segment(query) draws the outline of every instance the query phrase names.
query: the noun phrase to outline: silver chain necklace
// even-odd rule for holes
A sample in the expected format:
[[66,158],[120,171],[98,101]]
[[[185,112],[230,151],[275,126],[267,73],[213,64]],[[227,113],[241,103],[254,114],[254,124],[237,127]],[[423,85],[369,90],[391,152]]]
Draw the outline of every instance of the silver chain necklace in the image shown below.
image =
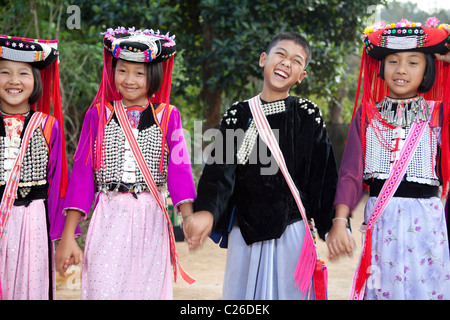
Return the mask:
[[426,100],[422,96],[418,96],[413,98],[407,99],[394,99],[389,97],[385,97],[382,101],[379,102],[378,107],[382,118],[388,123],[394,126],[400,126],[405,127],[409,126],[414,122],[424,121],[428,121],[430,114],[430,108]]

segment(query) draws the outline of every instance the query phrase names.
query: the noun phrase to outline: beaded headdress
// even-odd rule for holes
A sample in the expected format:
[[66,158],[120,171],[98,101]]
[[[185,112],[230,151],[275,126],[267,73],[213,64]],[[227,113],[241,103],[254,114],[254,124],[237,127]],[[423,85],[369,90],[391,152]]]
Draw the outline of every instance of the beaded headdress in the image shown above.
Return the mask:
[[56,48],[57,42],[56,40],[36,40],[16,37],[0,35],[0,58],[20,62],[27,62],[41,70],[44,69],[54,63],[58,58],[58,52]]
[[58,40],[45,40],[31,39],[19,37],[0,35],[0,59],[28,63],[40,70],[41,80],[42,78],[43,91],[39,101],[30,107],[33,110],[42,112],[49,115],[53,115],[59,122],[61,128],[62,154],[63,162],[62,167],[61,196],[65,196],[66,189],[68,182],[64,127],[61,99],[60,91],[59,68],[59,53],[57,49],[58,44]]
[[377,60],[383,60],[385,56],[398,51],[417,51],[425,53],[437,53],[444,54],[449,51],[450,40],[450,36],[442,27],[436,18],[429,18],[424,26],[420,23],[411,22],[405,19],[401,20],[400,22],[386,25],[384,22],[379,22],[365,29],[364,48],[369,56]]
[[157,63],[162,63],[163,77],[161,88],[149,99],[151,103],[159,103],[168,105],[170,101],[173,63],[176,50],[175,36],[147,29],[143,30],[137,30],[133,27],[127,29],[123,27],[114,29],[110,28],[104,33],[103,44],[103,71],[101,83],[98,91],[90,107],[94,107],[99,104],[101,107],[99,113],[100,117],[96,141],[98,146],[95,161],[95,168],[100,168],[101,150],[101,146],[103,138],[105,122],[104,116],[105,104],[110,101],[122,100],[122,96],[116,87],[114,81],[113,58],[133,62],[150,64]]
[[[375,115],[379,115],[379,111],[376,105],[389,95],[389,89],[384,80],[379,77],[381,63],[387,55],[397,52],[408,51],[421,52],[431,54],[437,53],[446,55],[450,50],[450,35],[442,28],[443,24],[439,24],[439,20],[433,17],[428,19],[424,25],[404,19],[397,23],[389,24],[378,22],[364,30],[364,34],[362,60],[353,115],[354,116],[358,107],[362,108],[361,117],[361,140],[365,151],[365,132],[364,127],[366,122],[371,120]],[[450,80],[449,64],[435,59],[436,73],[435,81],[432,89],[424,93],[418,93],[426,100],[443,101],[443,120],[441,140],[442,149],[440,154],[441,162],[442,179],[444,184],[443,196],[447,195],[450,178],[450,157],[449,142]],[[358,101],[362,83],[362,100]]]
[[122,27],[115,30],[109,29],[104,34],[103,44],[106,50],[116,58],[134,62],[151,63],[155,63],[162,62],[168,59],[176,53],[175,36],[163,35],[158,31],[156,32],[152,30],[135,30],[135,28],[126,29]]

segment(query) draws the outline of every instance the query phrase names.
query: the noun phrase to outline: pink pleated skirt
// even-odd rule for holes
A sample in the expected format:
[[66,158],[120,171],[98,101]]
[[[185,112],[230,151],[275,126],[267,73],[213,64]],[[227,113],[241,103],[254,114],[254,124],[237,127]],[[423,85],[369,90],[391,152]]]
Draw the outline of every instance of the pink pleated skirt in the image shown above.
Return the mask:
[[[46,212],[45,205],[43,200],[33,200],[28,207],[22,206],[13,206],[6,228],[7,232],[5,238],[0,239],[0,278],[4,300],[48,300],[50,295],[50,283],[52,283],[53,298],[55,295],[55,279],[54,268],[50,268],[49,261],[53,263],[53,259],[49,258],[49,244],[46,219]],[[50,275],[54,280],[50,282]],[[51,248],[51,253],[53,253],[53,248]]]
[[173,299],[168,225],[163,213],[159,208],[151,193],[139,193],[137,199],[130,193],[102,193],[99,196],[98,202],[91,219],[86,239],[83,267],[82,272],[81,299],[110,300]]

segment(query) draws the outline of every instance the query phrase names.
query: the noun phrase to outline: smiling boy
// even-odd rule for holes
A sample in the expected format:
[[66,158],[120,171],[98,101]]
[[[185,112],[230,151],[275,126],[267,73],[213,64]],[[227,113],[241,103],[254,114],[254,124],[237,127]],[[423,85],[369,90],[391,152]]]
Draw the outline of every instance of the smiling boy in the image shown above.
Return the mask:
[[[295,286],[294,273],[302,248],[305,226],[298,208],[281,170],[269,173],[263,170],[272,164],[261,162],[261,149],[267,154],[266,147],[259,137],[248,102],[244,101],[233,104],[224,115],[220,128],[223,137],[223,145],[218,144],[222,139],[216,139],[214,149],[216,158],[221,151],[224,162],[207,164],[199,181],[197,198],[194,205],[195,214],[184,220],[184,230],[191,249],[196,249],[214,229],[212,237],[220,231],[228,247],[228,254],[223,289],[223,299],[301,299],[303,295]],[[331,227],[334,214],[332,207],[337,179],[337,170],[333,152],[320,111],[316,105],[308,100],[289,95],[290,88],[304,79],[306,75],[306,68],[311,58],[311,50],[307,41],[297,33],[282,33],[274,37],[265,52],[261,54],[259,64],[264,70],[264,83],[260,96],[263,111],[273,131],[276,135],[288,169],[300,193],[308,218],[313,220],[322,239]],[[234,153],[234,162],[226,162],[228,145],[226,130],[240,130],[245,133],[241,141],[232,141]],[[336,223],[337,227],[345,228],[346,224]]]

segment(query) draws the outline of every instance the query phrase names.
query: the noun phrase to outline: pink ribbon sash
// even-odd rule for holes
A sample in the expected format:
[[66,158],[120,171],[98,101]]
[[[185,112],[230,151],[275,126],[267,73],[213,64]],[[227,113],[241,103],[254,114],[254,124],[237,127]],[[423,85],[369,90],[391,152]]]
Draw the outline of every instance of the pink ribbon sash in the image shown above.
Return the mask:
[[[296,286],[303,294],[303,298],[311,286],[317,263],[319,259],[315,242],[312,234],[310,230],[304,206],[303,206],[299,192],[287,168],[284,158],[277,141],[269,124],[266,117],[263,112],[259,95],[249,100],[250,109],[257,127],[258,133],[262,140],[268,147],[275,159],[284,176],[293,195],[300,212],[305,225],[305,234],[301,254],[295,272],[294,277]],[[321,286],[326,290],[327,277],[326,268],[323,264],[322,269],[322,275],[325,285]],[[321,293],[320,297],[325,296]]]
[[183,269],[179,261],[177,252],[176,251],[175,240],[172,223],[164,203],[159,194],[156,185],[149,169],[146,163],[136,139],[133,133],[125,112],[123,105],[121,101],[115,101],[114,107],[119,123],[123,130],[128,141],[134,157],[137,163],[146,183],[157,202],[167,221],[169,229],[170,252],[172,264],[174,272],[174,280],[177,281],[177,267],[180,271],[181,276],[188,284],[192,284],[196,281],[188,275]]

